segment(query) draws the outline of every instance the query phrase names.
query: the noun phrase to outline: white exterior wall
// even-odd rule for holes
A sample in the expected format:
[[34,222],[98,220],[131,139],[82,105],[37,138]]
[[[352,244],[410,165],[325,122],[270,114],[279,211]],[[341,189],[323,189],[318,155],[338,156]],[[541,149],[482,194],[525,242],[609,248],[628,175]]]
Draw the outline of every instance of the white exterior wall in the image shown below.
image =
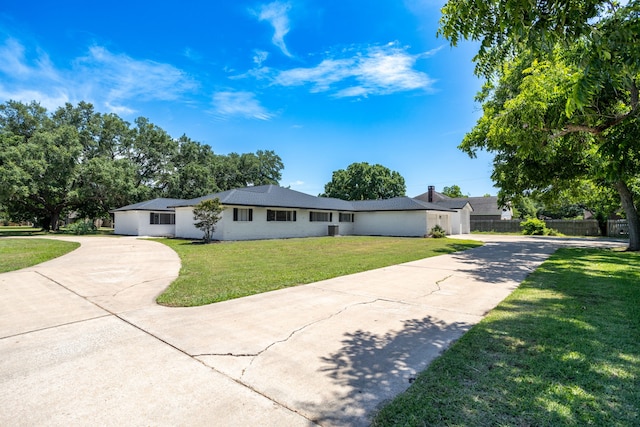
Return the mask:
[[229,208],[225,209],[226,218],[222,240],[242,240],[265,239],[322,236],[328,236],[328,225],[337,224],[338,215],[337,212],[332,212],[334,221],[328,222],[309,222],[309,210],[300,209],[273,208],[270,210],[283,210],[296,212],[296,221],[267,221],[267,208],[259,208],[253,207],[253,221],[233,221],[233,208]]
[[458,235],[456,234],[461,234],[461,224],[462,220],[461,216],[461,210],[457,210],[451,214],[451,219],[450,223],[451,229],[451,233],[449,234]]
[[[199,239],[203,239],[203,231],[194,226],[195,221],[193,218],[193,207],[177,207],[175,210],[175,237],[182,238]],[[219,221],[216,227],[213,238],[218,239],[218,235],[220,232],[221,221]]]
[[[175,226],[172,224],[150,224],[150,215],[151,211],[125,211],[113,213],[115,222],[114,233],[122,235],[149,236],[158,237],[171,236],[175,236]],[[156,212],[159,213],[168,213],[166,212]]]
[[120,235],[139,235],[139,211],[123,211],[119,212],[114,212],[114,233]]
[[[338,225],[340,234],[346,235],[353,234],[354,223],[339,222],[339,212],[332,211],[332,222],[309,222],[310,210],[302,209],[271,208],[273,210],[285,210],[296,211],[296,221],[267,221],[267,208],[235,206],[241,209],[253,209],[253,221],[233,221],[233,207],[226,207],[223,212],[214,232],[213,239],[220,240],[251,240],[285,238],[327,236],[329,225]],[[201,239],[204,233],[194,226],[193,213],[193,208],[189,207],[176,208],[176,220],[175,237]]]
[[354,227],[354,234],[363,235],[397,236],[416,237],[422,237],[426,235],[428,230],[427,221],[427,216],[425,211],[392,211],[390,212],[384,211],[378,212],[357,212]]
[[[248,240],[327,236],[329,225],[338,225],[339,235],[368,235],[422,237],[426,235],[436,223],[440,225],[451,235],[451,212],[443,212],[407,211],[391,212],[356,212],[354,223],[339,222],[339,211],[332,211],[332,222],[309,222],[310,210],[304,209],[295,209],[273,208],[273,210],[296,210],[296,221],[267,221],[267,208],[243,207],[253,209],[253,221],[233,221],[233,207],[227,207],[223,212],[214,232],[213,238],[217,240]],[[193,208],[189,207],[175,208],[176,215],[175,236],[182,238],[201,239],[204,233],[194,226],[193,213]]]
[[428,211],[427,216],[427,234],[429,234],[434,226],[438,225],[444,229],[447,234],[452,234],[452,228],[451,224],[452,220],[452,212]]
[[469,207],[465,207],[461,212],[461,234],[468,234],[471,232],[470,221],[471,210]]

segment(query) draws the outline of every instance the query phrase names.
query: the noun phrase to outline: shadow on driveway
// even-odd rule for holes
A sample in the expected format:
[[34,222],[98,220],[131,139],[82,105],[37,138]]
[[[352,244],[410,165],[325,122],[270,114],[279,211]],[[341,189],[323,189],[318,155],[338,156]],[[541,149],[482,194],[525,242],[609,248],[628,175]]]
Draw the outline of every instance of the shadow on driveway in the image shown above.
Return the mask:
[[312,420],[320,425],[351,426],[370,425],[370,419],[377,407],[406,389],[415,378],[418,372],[422,370],[445,349],[469,329],[471,325],[459,322],[450,324],[427,316],[420,319],[405,320],[401,330],[380,335],[361,329],[345,333],[341,350],[320,358],[323,367],[319,370],[329,377],[340,390],[350,390],[345,394],[336,395],[335,400],[341,402],[337,411],[335,403],[318,405],[302,401],[299,407],[318,416]]

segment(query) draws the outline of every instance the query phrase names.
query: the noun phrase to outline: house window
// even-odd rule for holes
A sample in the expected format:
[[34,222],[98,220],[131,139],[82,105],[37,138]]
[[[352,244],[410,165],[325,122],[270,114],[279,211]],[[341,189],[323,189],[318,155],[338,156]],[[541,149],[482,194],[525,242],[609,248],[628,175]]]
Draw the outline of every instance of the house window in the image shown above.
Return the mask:
[[339,222],[354,222],[354,218],[356,216],[352,213],[339,213]]
[[332,220],[332,213],[328,212],[310,212],[309,220],[312,222],[331,222]]
[[234,208],[233,213],[233,220],[236,221],[253,221],[253,209],[247,208]]
[[280,210],[267,210],[267,221],[296,221],[296,211]]
[[154,225],[158,225],[175,224],[175,214],[171,213],[152,213],[154,212],[150,213],[150,224]]

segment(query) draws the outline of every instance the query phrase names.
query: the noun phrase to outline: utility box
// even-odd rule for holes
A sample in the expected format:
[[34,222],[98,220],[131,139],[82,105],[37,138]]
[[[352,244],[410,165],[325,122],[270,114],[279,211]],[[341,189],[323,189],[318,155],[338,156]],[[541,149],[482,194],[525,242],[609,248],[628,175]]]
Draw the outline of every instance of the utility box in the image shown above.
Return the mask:
[[328,228],[328,235],[331,236],[338,236],[339,234],[339,226],[337,225],[329,225]]

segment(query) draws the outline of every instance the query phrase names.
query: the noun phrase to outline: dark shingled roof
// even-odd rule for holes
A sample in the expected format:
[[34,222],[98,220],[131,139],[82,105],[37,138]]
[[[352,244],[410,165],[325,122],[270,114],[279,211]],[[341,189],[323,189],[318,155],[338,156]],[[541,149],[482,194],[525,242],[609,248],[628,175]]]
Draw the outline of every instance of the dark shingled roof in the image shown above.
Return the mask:
[[223,205],[255,206],[270,207],[293,208],[302,208],[324,210],[352,210],[350,202],[338,199],[317,197],[275,185],[265,185],[261,186],[248,187],[229,190],[185,201],[174,206],[179,207],[193,206],[204,200],[218,198]]
[[419,210],[451,211],[445,207],[406,197],[396,197],[396,198],[376,200],[355,201],[351,202],[355,211],[396,211]]
[[472,206],[474,210],[473,215],[488,215],[501,216],[503,211],[502,207],[499,206],[497,196],[491,196],[489,197],[470,197],[466,199]]
[[[480,197],[452,198],[434,191],[433,196],[434,203],[453,209],[461,209],[467,202],[472,206],[473,211],[472,215],[486,215],[501,216],[502,212],[502,208],[498,206],[497,196]],[[415,199],[424,201],[428,201],[428,192],[415,196]]]
[[449,200],[444,200],[436,202],[436,205],[445,207],[451,209],[463,209],[467,204],[471,205],[473,211],[475,211],[473,205],[469,202],[467,198],[453,198]]
[[183,199],[160,198],[154,199],[129,205],[116,209],[115,209],[110,212],[125,211],[132,211],[136,210],[149,211],[174,211],[173,206],[183,202]]
[[317,197],[275,185],[264,185],[262,186],[248,187],[230,190],[176,203],[173,207],[184,207],[193,206],[204,200],[218,198],[223,205],[251,206],[291,208],[345,211],[392,211],[415,210],[428,210],[449,211],[446,207],[436,205],[405,197],[399,197],[390,199],[359,201],[347,201],[333,198]]

